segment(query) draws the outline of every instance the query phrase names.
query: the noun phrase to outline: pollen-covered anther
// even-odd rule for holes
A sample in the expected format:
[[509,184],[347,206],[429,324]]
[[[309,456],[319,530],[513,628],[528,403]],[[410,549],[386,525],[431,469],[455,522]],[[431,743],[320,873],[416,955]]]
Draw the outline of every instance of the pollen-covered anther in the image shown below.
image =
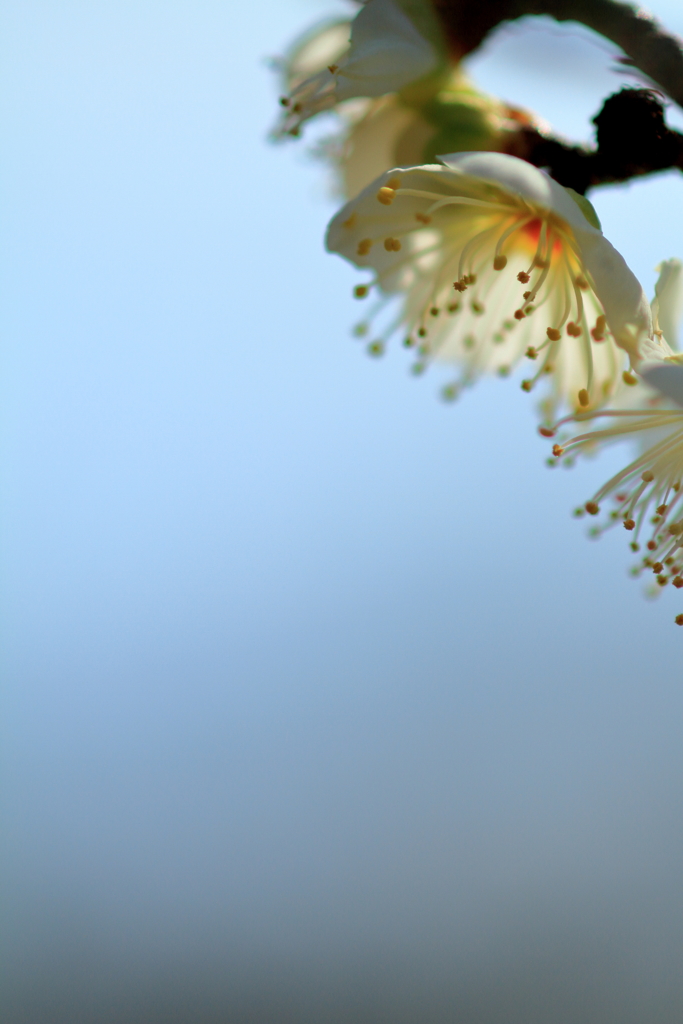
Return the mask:
[[521,385],[521,389],[526,392],[530,392],[533,387],[533,381],[528,379],[522,381]]
[[680,536],[683,532],[683,525],[682,521],[677,523],[673,523],[668,527],[668,531],[670,535],[675,536]]
[[288,107],[290,105],[291,101],[288,97],[284,96],[282,96],[279,100],[280,104],[284,107]]
[[383,355],[385,350],[385,346],[383,342],[379,340],[372,342],[367,346],[367,351],[370,356],[374,357],[378,357]]
[[438,307],[431,307],[429,312],[432,317],[434,317],[438,316],[440,311]]
[[628,518],[623,522],[624,528],[628,531],[632,531],[635,527],[635,520]]
[[582,290],[589,290],[589,285],[585,278],[581,274],[575,278],[575,285]]
[[431,217],[427,215],[420,212],[415,213],[415,220],[422,224],[427,225],[431,223]]
[[427,331],[425,327],[424,328],[423,326],[418,329],[417,333],[419,337],[424,337],[427,335]]
[[561,332],[559,329],[548,327],[546,331],[547,336],[549,340],[554,341],[559,341],[561,338]]
[[624,371],[622,374],[622,379],[624,383],[628,386],[633,386],[637,385],[638,381],[636,376],[632,372],[628,371]]
[[524,310],[520,308],[520,309],[515,310],[514,315],[515,320],[520,320],[524,318],[525,314]]
[[384,247],[386,251],[390,252],[394,251],[395,252],[400,251],[401,247],[401,242],[397,239],[393,237],[389,237],[384,240]]
[[467,289],[467,285],[462,278],[461,280],[453,282],[453,288],[458,292],[463,292]]
[[571,321],[566,324],[566,330],[568,335],[573,337],[577,337],[581,336],[582,332],[582,328],[574,322]]
[[641,479],[646,483],[651,483],[654,479],[654,474],[650,471],[644,471],[641,475]]
[[583,388],[578,393],[578,400],[581,407],[585,407],[589,406],[590,402],[590,398],[589,393],[587,389]]
[[359,299],[363,298],[367,296],[370,288],[366,285],[358,285],[354,287],[353,292],[354,297]]
[[463,282],[467,285],[472,285],[476,283],[477,279],[476,274],[467,274],[462,277]]
[[552,450],[552,454],[558,459],[564,452],[564,448],[558,444],[554,444]]
[[663,568],[663,564],[660,562],[655,562],[652,566],[652,570],[654,574],[658,574],[662,572]]
[[595,326],[591,331],[591,336],[594,341],[599,342],[604,340],[606,328],[606,317],[602,314],[597,317]]
[[508,261],[506,256],[502,255],[495,255],[493,262],[493,266],[494,270],[498,271],[503,270],[506,266]]
[[395,197],[395,189],[385,186],[380,188],[377,194],[377,200],[384,205],[391,205]]
[[530,280],[530,275],[526,272],[521,271],[517,275],[517,280],[523,284],[527,284]]
[[537,349],[530,345],[527,349],[525,354],[527,358],[533,360],[537,359],[538,355]]
[[677,588],[679,588],[683,587],[683,578],[679,575],[677,575],[672,581],[673,585]]
[[366,238],[361,240],[358,244],[357,249],[357,255],[364,256],[368,254],[373,244],[371,239]]
[[675,623],[678,625],[683,625],[683,614],[678,614],[675,618]]
[[551,428],[540,426],[538,429],[539,434],[544,437],[549,438],[555,436],[555,431]]
[[668,583],[668,579],[665,575],[661,574],[657,576],[657,582],[660,586],[664,586]]
[[591,515],[597,515],[599,512],[599,506],[596,502],[592,501],[587,501],[584,506],[587,512]]
[[659,516],[664,516],[668,510],[668,506],[666,504],[662,504],[656,508],[656,511]]
[[658,546],[656,542],[657,541],[650,540],[651,541],[648,541],[646,547],[647,545],[648,550],[652,551],[656,550],[657,546]]
[[292,108],[293,113],[299,113],[301,112],[303,108],[301,103],[295,103]]

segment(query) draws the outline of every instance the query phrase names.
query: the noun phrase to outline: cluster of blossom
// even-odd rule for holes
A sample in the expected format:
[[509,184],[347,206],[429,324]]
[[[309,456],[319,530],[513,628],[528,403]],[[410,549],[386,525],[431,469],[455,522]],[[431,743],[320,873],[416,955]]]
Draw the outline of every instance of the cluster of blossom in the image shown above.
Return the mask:
[[[368,0],[352,21],[327,23],[297,42],[282,67],[285,92],[277,135],[298,135],[305,121],[323,111],[335,110],[343,122],[335,148],[340,184],[348,200],[328,226],[326,246],[369,274],[354,290],[358,299],[370,298],[371,307],[354,331],[369,338],[368,353],[380,356],[394,336],[415,353],[413,373],[420,374],[434,361],[454,366],[457,375],[442,391],[451,400],[485,373],[507,376],[524,360],[531,369],[521,389],[541,391],[539,433],[552,440],[552,459],[559,460],[621,438],[636,439],[639,455],[602,487],[576,514],[598,517],[593,535],[620,523],[641,560],[633,571],[653,573],[656,588],[683,585],[683,357],[675,354],[683,302],[683,263],[674,259],[662,262],[652,304],[623,258],[604,236],[591,202],[515,155],[520,129],[540,120],[477,91],[452,55],[429,5],[417,0]],[[603,512],[609,498],[615,507]]]

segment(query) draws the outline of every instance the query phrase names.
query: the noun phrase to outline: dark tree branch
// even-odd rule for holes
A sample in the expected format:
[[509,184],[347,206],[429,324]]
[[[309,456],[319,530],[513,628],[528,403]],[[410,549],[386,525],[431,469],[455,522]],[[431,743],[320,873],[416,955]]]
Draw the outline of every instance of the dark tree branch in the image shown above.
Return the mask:
[[[638,69],[683,107],[683,44],[663,29],[653,18],[629,4],[610,0],[431,0],[445,28],[454,56],[461,58],[474,51],[498,24],[529,15],[548,15],[559,21],[574,21],[585,25],[618,45],[625,55],[620,61]],[[589,188],[602,184],[619,182],[672,167],[683,169],[683,135],[666,127],[662,103],[650,89],[625,89],[608,99],[594,121],[597,128],[597,148],[590,148],[570,145],[559,139],[525,127],[520,131],[516,154],[537,166],[546,167],[557,180],[583,194]]]

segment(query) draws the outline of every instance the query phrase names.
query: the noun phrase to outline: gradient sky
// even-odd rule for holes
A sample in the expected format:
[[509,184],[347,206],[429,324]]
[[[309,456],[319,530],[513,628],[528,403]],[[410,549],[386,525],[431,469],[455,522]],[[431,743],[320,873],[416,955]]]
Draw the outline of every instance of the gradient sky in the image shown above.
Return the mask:
[[[9,1],[2,8],[3,235],[2,462],[4,915],[6,1024],[179,1021],[522,1024],[669,1023],[683,1017],[682,764],[682,596],[669,592],[653,603],[628,576],[629,554],[622,532],[593,543],[570,514],[629,454],[617,449],[569,470],[547,470],[530,399],[511,381],[485,381],[451,407],[438,401],[438,374],[412,379],[402,351],[372,362],[352,338],[354,270],[322,249],[322,231],[334,208],[321,168],[305,156],[305,144],[267,145],[278,90],[263,60],[332,7],[318,0],[231,5],[210,0]],[[534,107],[563,133],[586,140],[602,97],[620,86],[608,46],[586,32],[536,20],[503,29],[471,63],[478,82],[512,101]],[[593,193],[605,230],[651,293],[659,260],[683,254],[683,180],[673,174]],[[673,1],[650,6],[681,33],[683,12]]]

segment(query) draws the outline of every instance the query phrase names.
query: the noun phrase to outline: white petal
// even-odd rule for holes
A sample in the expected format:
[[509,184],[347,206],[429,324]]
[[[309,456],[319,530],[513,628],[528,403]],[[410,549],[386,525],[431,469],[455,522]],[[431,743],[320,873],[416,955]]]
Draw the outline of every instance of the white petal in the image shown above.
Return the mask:
[[661,393],[683,408],[683,366],[679,364],[663,363],[651,363],[641,368],[640,373],[647,381]]
[[662,262],[657,268],[659,272],[659,277],[655,286],[655,298],[652,304],[652,310],[653,316],[668,343],[674,350],[678,349],[678,345],[681,322],[683,318],[683,262],[678,259],[670,259]]
[[447,166],[468,175],[494,182],[525,199],[555,212],[573,228],[599,235],[599,231],[591,225],[567,191],[544,172],[523,160],[506,154],[493,152],[472,152],[451,154],[438,157]]
[[391,0],[369,0],[352,23],[350,50],[338,73],[336,94],[339,101],[356,96],[378,96],[397,91],[432,71],[438,65],[438,57],[433,47],[418,31],[405,13]]

